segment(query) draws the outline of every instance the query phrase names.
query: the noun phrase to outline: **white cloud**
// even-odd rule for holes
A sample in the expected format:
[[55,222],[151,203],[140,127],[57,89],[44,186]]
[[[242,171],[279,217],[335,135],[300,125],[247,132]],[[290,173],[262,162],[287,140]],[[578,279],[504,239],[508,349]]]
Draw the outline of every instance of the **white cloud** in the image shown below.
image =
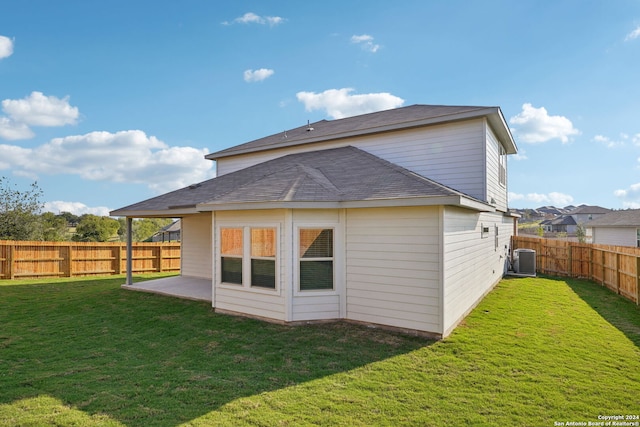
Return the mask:
[[247,24],[256,24],[274,26],[284,23],[285,19],[281,17],[275,16],[260,16],[251,12],[247,12],[243,16],[236,18],[230,22],[226,21],[222,23],[225,25],[230,25],[234,23]]
[[593,141],[604,145],[605,147],[610,148],[615,148],[620,146],[624,146],[625,144],[624,140],[628,139],[628,136],[622,135],[620,140],[612,140],[611,138],[601,135],[596,135],[593,139]]
[[566,206],[573,203],[574,200],[572,196],[558,192],[551,192],[547,194],[534,193],[522,194],[510,192],[508,193],[509,202],[518,201],[523,201],[530,202],[542,205]]
[[55,175],[60,174],[78,175],[84,179],[117,182],[144,184],[156,192],[168,191],[213,177],[213,163],[203,158],[209,151],[190,147],[170,147],[153,136],[148,136],[141,130],[131,130],[114,133],[98,132],[52,139],[49,143],[33,148],[24,148],[8,145],[0,145],[0,169],[12,169],[15,173],[36,175],[41,174]]
[[640,133],[638,133],[631,137],[631,140],[634,145],[639,146],[640,146]]
[[625,41],[630,41],[636,39],[640,37],[640,27],[639,25],[636,29],[631,32],[625,37]]
[[262,68],[254,71],[250,69],[244,71],[244,82],[257,82],[262,81],[274,74],[274,70]]
[[0,138],[8,140],[15,140],[28,139],[34,137],[35,135],[31,129],[27,125],[23,123],[18,123],[13,120],[6,117],[0,117]]
[[354,89],[350,88],[344,88],[340,89],[330,89],[321,93],[307,92],[299,92],[296,94],[298,101],[304,103],[306,111],[325,110],[330,117],[337,119],[378,111],[396,108],[403,105],[404,100],[388,93],[375,93],[356,95],[351,95]]
[[523,160],[527,160],[528,158],[528,157],[525,150],[520,149],[519,148],[518,153],[509,156],[510,159],[513,159],[518,161]]
[[621,200],[623,207],[626,208],[636,209],[640,208],[640,183],[630,185],[627,189],[619,189],[614,191],[614,195]]
[[34,91],[27,97],[17,100],[6,99],[2,101],[2,109],[10,118],[17,122],[33,126],[61,126],[69,124],[75,124],[79,116],[79,111],[77,107],[72,107],[69,103],[69,96],[62,99],[52,96],[46,96],[41,92]]
[[79,216],[86,214],[90,214],[100,216],[109,216],[110,209],[104,206],[94,207],[90,207],[80,202],[56,201],[44,202],[44,211],[53,213],[57,215],[63,212],[68,212],[74,215]]
[[373,42],[374,38],[370,35],[364,34],[362,35],[353,35],[351,38],[351,43],[357,44],[361,46],[361,48],[365,50],[370,52],[375,53],[380,49],[380,45]]
[[12,55],[13,53],[13,41],[7,37],[5,36],[0,35],[0,59],[6,58]]
[[558,139],[563,143],[570,142],[570,136],[579,135],[580,131],[574,127],[571,121],[563,116],[550,116],[544,107],[538,108],[533,107],[529,102],[522,105],[522,112],[511,118],[509,122],[517,127],[513,130],[516,137],[525,142],[532,143],[542,143],[554,139]]

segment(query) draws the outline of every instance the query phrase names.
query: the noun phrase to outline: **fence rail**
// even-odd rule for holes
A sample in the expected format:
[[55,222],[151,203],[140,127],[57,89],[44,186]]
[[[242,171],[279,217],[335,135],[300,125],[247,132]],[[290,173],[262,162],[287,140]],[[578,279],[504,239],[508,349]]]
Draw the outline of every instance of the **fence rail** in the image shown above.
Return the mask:
[[539,273],[553,275],[587,279],[598,283],[640,305],[640,248],[579,243],[561,240],[519,236],[512,236],[512,249],[532,249],[536,251],[536,268]]
[[[125,273],[127,256],[126,244],[122,242],[100,243],[68,242],[10,241],[0,241],[0,279],[28,278],[41,277],[65,277],[119,274]],[[132,273],[180,271],[180,242],[157,243],[134,243],[132,249]]]

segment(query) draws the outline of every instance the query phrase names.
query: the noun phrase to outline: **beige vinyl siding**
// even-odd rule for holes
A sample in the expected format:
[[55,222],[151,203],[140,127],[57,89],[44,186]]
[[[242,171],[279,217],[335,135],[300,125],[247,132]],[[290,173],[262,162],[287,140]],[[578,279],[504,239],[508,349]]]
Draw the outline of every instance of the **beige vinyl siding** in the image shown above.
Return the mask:
[[204,213],[196,215],[182,217],[181,234],[182,257],[181,274],[185,276],[198,277],[212,279],[212,243],[211,238],[212,234],[211,217],[211,213]]
[[287,256],[287,251],[284,245],[284,226],[285,210],[257,210],[255,211],[223,211],[215,212],[216,239],[219,239],[219,227],[249,226],[247,227],[277,226],[280,232],[278,237],[279,251],[276,255],[276,265],[278,269],[276,291],[220,284],[220,250],[219,245],[215,245],[215,308],[217,309],[282,321],[286,321],[286,307],[285,295],[288,288],[286,280]]
[[503,212],[507,212],[507,190],[506,181],[504,185],[499,183],[500,173],[500,142],[487,122],[486,124],[486,159],[487,165],[486,169],[487,173],[487,196],[486,200],[490,202],[495,199],[495,203],[492,203],[497,209]]
[[439,333],[441,329],[440,302],[440,243],[439,210],[436,206],[410,208],[348,209],[346,213],[346,315],[348,319]]
[[289,154],[349,146],[354,146],[396,164],[443,184],[482,200],[486,200],[485,171],[485,131],[484,118],[458,122],[361,137],[353,137],[331,142],[315,143],[262,152],[240,155],[218,159],[217,164],[217,172],[219,176]]
[[[444,207],[444,230],[443,240],[444,244],[444,335],[446,336],[499,280],[504,274],[513,226],[512,219],[497,213],[478,213],[454,207]],[[486,234],[482,232],[482,226],[490,228]],[[496,247],[496,226],[498,231],[498,243]]]
[[[319,210],[312,209],[308,210],[293,210],[293,233],[297,233],[300,227],[311,228],[332,228],[334,232],[334,291],[297,291],[298,283],[297,279],[299,258],[297,256],[298,247],[294,245],[291,255],[291,261],[295,266],[292,276],[292,285],[294,289],[292,301],[292,311],[291,320],[295,321],[336,319],[341,318],[340,309],[340,293],[344,292],[343,269],[343,227],[341,223],[341,210],[335,209]],[[297,238],[292,238],[292,242],[296,242]]]
[[636,227],[615,228],[609,227],[596,227],[592,229],[593,243],[598,244],[620,246],[628,246],[637,247],[637,242]]

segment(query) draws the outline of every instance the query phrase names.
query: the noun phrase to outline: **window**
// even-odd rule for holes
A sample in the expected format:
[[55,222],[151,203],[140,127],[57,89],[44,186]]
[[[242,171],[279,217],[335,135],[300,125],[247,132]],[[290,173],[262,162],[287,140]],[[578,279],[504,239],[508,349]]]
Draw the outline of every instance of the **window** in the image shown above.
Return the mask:
[[640,247],[640,229],[636,229],[636,233],[637,247]]
[[221,259],[220,257],[221,282],[227,284],[234,284],[266,289],[276,289],[276,244],[277,228],[246,227],[224,228],[220,229]]
[[272,228],[251,228],[251,286],[264,288],[275,289],[276,285],[275,273],[276,247],[276,230]]
[[502,145],[500,145],[499,166],[499,183],[504,186],[506,186],[506,166],[507,162],[506,151]]
[[333,229],[306,229],[299,229],[299,287],[300,291],[316,290],[334,290],[334,277],[333,258],[334,254]]
[[226,283],[243,284],[243,277],[242,273],[243,267],[243,228],[223,228],[220,230],[221,240],[221,281]]

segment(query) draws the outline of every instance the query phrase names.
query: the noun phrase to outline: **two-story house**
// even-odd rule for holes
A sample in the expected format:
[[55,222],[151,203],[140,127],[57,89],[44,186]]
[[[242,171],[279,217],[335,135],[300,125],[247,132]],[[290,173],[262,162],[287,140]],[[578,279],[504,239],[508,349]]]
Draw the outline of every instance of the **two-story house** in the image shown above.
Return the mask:
[[323,120],[213,153],[205,157],[217,162],[216,178],[113,211],[112,216],[141,217],[180,217],[182,221],[182,275],[205,278],[211,281],[213,306],[217,312],[239,314],[286,323],[340,319],[422,332],[440,337],[446,336],[505,274],[514,220],[507,210],[507,155],[518,151],[499,107],[484,107],[415,105],[336,120]]

